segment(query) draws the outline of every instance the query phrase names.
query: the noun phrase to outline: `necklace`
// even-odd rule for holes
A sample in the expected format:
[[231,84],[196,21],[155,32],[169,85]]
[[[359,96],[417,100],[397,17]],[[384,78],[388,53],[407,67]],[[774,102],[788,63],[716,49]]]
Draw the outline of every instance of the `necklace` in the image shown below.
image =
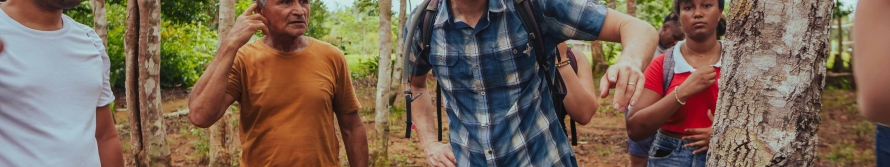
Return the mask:
[[[704,57],[703,54],[700,54],[688,48],[688,45],[684,43],[683,46],[686,50],[700,57]],[[704,54],[709,54],[713,52],[714,48],[718,47],[716,46],[718,45],[713,45],[711,49],[707,50],[709,51]],[[694,59],[690,59],[694,64],[698,65],[700,63],[697,63]],[[709,65],[711,64],[712,60],[708,60]]]

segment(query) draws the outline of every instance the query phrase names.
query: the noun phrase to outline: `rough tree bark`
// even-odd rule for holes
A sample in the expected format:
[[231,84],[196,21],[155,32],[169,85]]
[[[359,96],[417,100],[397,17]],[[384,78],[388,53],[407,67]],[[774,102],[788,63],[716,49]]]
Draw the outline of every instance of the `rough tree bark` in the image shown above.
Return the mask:
[[[397,45],[395,60],[395,64],[393,66],[392,75],[388,99],[389,106],[393,106],[396,99],[400,93],[402,73],[402,66],[403,62],[402,55],[403,45]],[[400,4],[397,29],[397,40],[402,41],[404,37],[403,31],[407,20],[406,9],[407,5],[406,0],[400,0]]]
[[375,124],[376,134],[376,142],[372,158],[372,162],[377,166],[381,166],[390,165],[388,156],[389,112],[387,97],[390,95],[391,73],[390,66],[391,68],[392,40],[391,10],[392,0],[378,0],[378,5],[380,21],[379,22],[378,36],[380,41],[380,46],[378,50],[379,55],[378,68],[378,78],[377,85],[376,104],[375,108],[376,112]]
[[170,166],[170,151],[166,142],[166,129],[164,125],[161,107],[159,75],[160,65],[160,0],[129,0],[128,5],[128,25],[125,42],[127,71],[126,87],[131,134],[132,149],[136,166]]
[[[233,159],[232,151],[228,149],[231,147],[233,139],[232,137],[234,133],[233,131],[231,113],[231,107],[225,111],[224,116],[207,130],[209,133],[209,159],[210,161],[209,166],[232,166]],[[235,0],[219,0],[218,35],[219,41],[223,41],[223,39],[230,29],[234,24],[235,11],[234,13]]]
[[737,0],[732,2],[726,39],[723,58],[724,70],[721,76],[719,97],[708,157],[708,166],[812,166],[816,157],[817,132],[821,121],[819,115],[822,105],[820,100],[826,71],[825,60],[828,54],[829,24],[834,3],[830,0]]
[[107,47],[107,22],[106,11],[105,7],[104,0],[90,0],[90,5],[91,3],[92,10],[94,17],[94,26],[93,28],[103,41],[103,45]]

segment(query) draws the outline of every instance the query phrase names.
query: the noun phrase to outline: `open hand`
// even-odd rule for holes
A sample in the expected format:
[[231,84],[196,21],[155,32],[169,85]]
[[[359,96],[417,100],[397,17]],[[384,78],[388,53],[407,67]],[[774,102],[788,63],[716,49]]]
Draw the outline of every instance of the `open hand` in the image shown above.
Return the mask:
[[431,142],[424,147],[424,150],[427,156],[427,159],[430,166],[439,167],[455,167],[456,161],[452,150],[449,144],[447,144],[436,142]]
[[259,14],[250,14],[255,11],[258,5],[254,3],[245,10],[243,14],[237,17],[236,21],[231,29],[223,40],[230,42],[232,42],[228,44],[234,45],[239,47],[247,43],[257,30],[261,30],[265,34],[269,32],[267,25],[268,21],[266,18]]
[[616,110],[623,111],[629,106],[634,105],[639,99],[642,94],[641,91],[644,88],[645,78],[639,67],[626,62],[620,62],[609,67],[605,75],[601,78],[600,85],[601,98],[605,98],[609,93],[609,88],[615,88],[615,96],[613,99],[612,105]]
[[[693,151],[693,154],[698,154],[698,153],[707,151],[709,147],[709,142],[711,138],[712,134],[712,127],[707,128],[702,128],[686,129],[686,132],[694,134],[689,136],[684,137],[681,139],[686,140],[693,141],[692,143],[684,145],[684,147],[701,147]],[[713,121],[714,117],[711,110],[708,110],[707,113],[710,120]]]

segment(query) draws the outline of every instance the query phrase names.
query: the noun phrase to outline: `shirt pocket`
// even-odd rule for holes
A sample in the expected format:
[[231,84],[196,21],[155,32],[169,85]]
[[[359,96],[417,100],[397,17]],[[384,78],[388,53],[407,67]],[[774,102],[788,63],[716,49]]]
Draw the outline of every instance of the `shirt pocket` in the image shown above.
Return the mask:
[[502,51],[497,54],[496,59],[503,62],[503,61],[507,61],[512,60],[517,58],[530,57],[531,57],[531,48],[527,45],[530,45],[527,43],[520,43],[522,44],[513,45],[511,49],[509,49]]

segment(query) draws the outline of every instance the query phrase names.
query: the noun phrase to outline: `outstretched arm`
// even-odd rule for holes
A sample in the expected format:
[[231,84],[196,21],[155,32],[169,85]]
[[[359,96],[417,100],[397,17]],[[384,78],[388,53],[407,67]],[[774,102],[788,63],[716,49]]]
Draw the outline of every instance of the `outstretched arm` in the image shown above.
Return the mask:
[[654,50],[657,46],[657,33],[653,27],[647,23],[643,21],[625,14],[609,9],[606,19],[599,37],[600,40],[617,42],[622,42],[622,56],[618,59],[617,63],[609,67],[605,74],[600,80],[600,97],[606,97],[609,93],[608,88],[615,88],[614,98],[611,104],[613,108],[623,111],[626,107],[635,105],[642,95],[643,86],[645,82],[645,78],[641,70],[646,67],[651,60]]
[[890,112],[885,110],[890,107],[890,90],[885,86],[890,84],[890,75],[888,75],[881,70],[877,70],[885,67],[887,62],[890,62],[890,56],[886,55],[890,52],[890,47],[885,46],[890,40],[890,32],[885,31],[890,27],[890,17],[886,17],[886,10],[890,9],[890,1],[882,0],[868,0],[864,1],[859,1],[857,6],[855,24],[864,26],[853,26],[853,39],[856,44],[855,51],[856,57],[853,61],[854,72],[856,76],[868,76],[866,77],[856,77],[856,83],[859,89],[858,101],[862,113],[869,120],[885,125],[890,125]]

